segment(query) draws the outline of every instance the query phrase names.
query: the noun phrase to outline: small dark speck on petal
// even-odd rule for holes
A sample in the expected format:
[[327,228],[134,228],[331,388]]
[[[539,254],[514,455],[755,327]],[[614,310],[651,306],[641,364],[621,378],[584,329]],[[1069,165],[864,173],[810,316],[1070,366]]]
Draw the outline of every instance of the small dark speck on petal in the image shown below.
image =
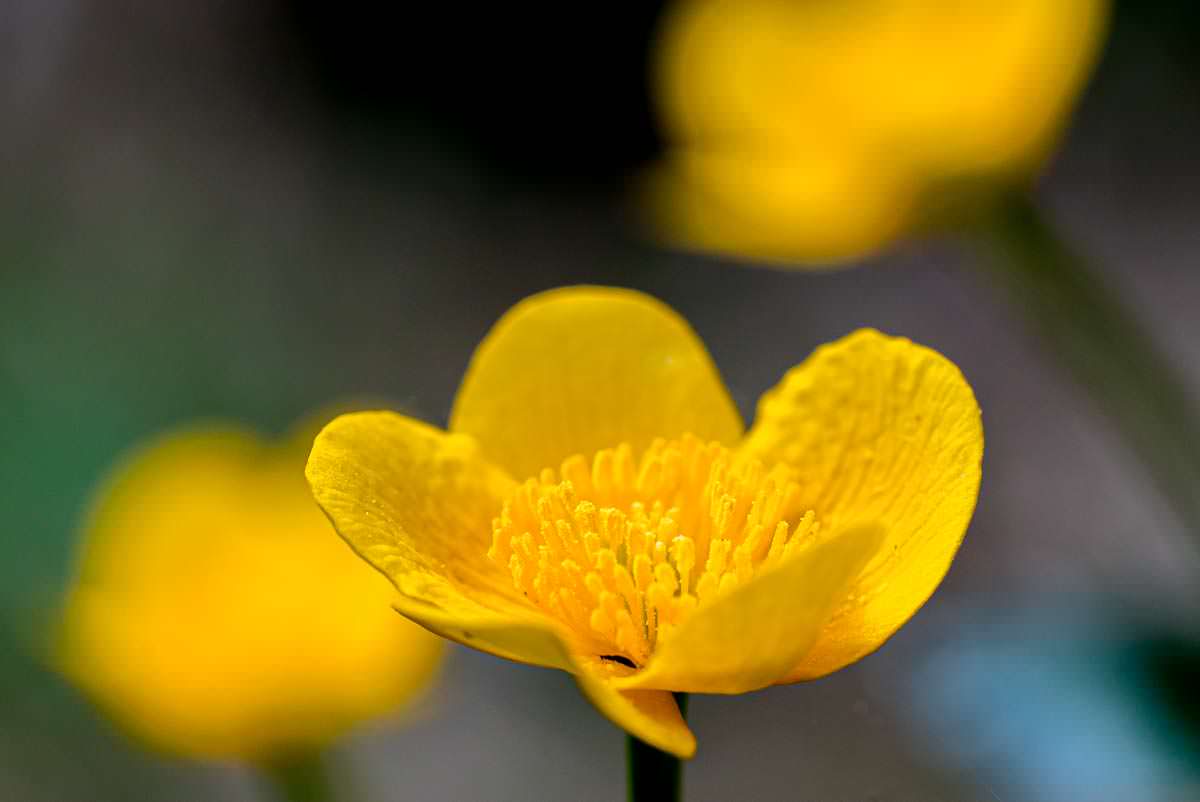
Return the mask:
[[637,668],[636,664],[628,658],[622,655],[602,655],[600,659],[605,660],[612,661],[631,668]]

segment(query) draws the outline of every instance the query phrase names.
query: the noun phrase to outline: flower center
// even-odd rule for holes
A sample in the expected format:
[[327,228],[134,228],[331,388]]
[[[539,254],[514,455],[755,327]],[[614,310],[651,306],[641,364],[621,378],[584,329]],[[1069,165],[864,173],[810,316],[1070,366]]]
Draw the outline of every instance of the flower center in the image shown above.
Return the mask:
[[818,527],[813,512],[799,509],[800,489],[784,464],[768,470],[757,460],[736,460],[728,448],[687,435],[678,440],[656,440],[637,463],[628,444],[597,452],[590,466],[581,454],[566,459],[557,474],[550,468],[523,483],[511,496],[493,523],[493,544],[487,555],[510,571],[514,586],[541,609],[565,623],[582,641],[585,648],[617,662],[644,663],[657,644],[681,624],[696,607],[734,589],[758,572],[784,559]]

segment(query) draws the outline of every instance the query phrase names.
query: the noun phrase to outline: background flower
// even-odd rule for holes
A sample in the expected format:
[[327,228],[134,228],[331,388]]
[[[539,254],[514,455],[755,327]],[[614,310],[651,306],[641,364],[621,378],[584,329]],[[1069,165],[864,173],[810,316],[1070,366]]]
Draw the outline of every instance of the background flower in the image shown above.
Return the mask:
[[349,554],[309,496],[301,472],[307,439],[301,435],[274,447],[243,431],[212,428],[163,436],[123,464],[105,486],[84,529],[77,577],[65,600],[58,658],[63,671],[131,733],[148,745],[190,757],[279,761],[321,749],[357,723],[394,712],[429,684],[440,654],[440,641],[390,612],[388,584]]
[[951,3],[920,0],[848,0],[819,3],[782,0],[682,0],[673,6],[662,28],[656,86],[669,149],[665,164],[651,181],[651,204],[670,237],[695,247],[780,263],[824,263],[855,258],[876,250],[952,205],[938,193],[958,198],[985,185],[1027,181],[1043,165],[1094,62],[1106,28],[1107,0],[1010,0],[986,3]]

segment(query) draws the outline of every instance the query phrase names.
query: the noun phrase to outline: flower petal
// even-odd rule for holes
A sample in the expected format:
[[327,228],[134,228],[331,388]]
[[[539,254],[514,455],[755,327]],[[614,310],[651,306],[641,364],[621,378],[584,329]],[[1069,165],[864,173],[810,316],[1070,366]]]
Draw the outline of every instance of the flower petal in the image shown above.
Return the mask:
[[327,425],[314,442],[306,470],[315,497],[341,535],[360,556],[391,579],[401,595],[395,606],[401,613],[434,632],[468,645],[503,657],[540,665],[566,668],[558,641],[557,626],[515,592],[510,578],[486,556],[491,537],[491,522],[514,484],[509,477],[486,462],[470,437],[448,434],[423,423],[389,412],[345,414]]
[[980,411],[971,389],[955,364],[930,349],[871,330],[861,330],[837,342],[822,347],[761,399],[757,419],[739,451],[769,463],[786,462],[797,471],[805,505],[814,510],[823,527],[836,529],[850,521],[878,520],[888,532],[885,544],[853,586],[848,600],[834,613],[814,648],[785,679],[789,682],[821,676],[855,661],[879,647],[915,613],[941,583],[971,520],[979,490],[984,439]]
[[477,437],[487,458],[519,478],[533,476],[575,454],[587,455],[627,441],[638,454],[656,437],[676,437],[690,431],[703,439],[733,445],[743,433],[742,421],[701,341],[679,315],[656,299],[630,290],[573,286],[538,294],[518,304],[500,319],[476,351],[455,401],[449,429]]
[[683,718],[672,694],[668,691],[652,690],[620,690],[610,675],[611,668],[598,664],[593,666],[584,665],[574,674],[580,689],[592,704],[604,715],[627,732],[654,747],[683,759],[690,759],[696,752],[696,740]]
[[884,532],[877,523],[855,526],[833,537],[817,542],[777,567],[755,576],[746,584],[695,611],[655,652],[643,670],[616,682],[618,688],[653,688],[705,693],[742,693],[768,686],[788,673],[815,644],[832,610],[845,599],[847,589],[884,542]]
[[571,638],[556,623],[535,616],[527,617],[521,612],[504,614],[495,612],[466,599],[435,606],[402,594],[392,605],[396,611],[437,635],[508,660],[549,668],[556,668],[573,673],[577,671],[570,658],[567,643]]

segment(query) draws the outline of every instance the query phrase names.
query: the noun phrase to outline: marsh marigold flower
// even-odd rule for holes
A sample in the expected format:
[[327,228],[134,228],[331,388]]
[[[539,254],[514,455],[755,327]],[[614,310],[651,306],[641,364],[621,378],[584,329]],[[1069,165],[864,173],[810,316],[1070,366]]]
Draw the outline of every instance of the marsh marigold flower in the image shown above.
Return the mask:
[[1046,159],[1096,57],[1107,20],[1108,0],[1005,0],[953,2],[942,0],[678,0],[667,16],[658,48],[657,96],[671,153],[649,184],[652,209],[668,236],[691,246],[777,262],[834,262],[867,254],[914,227],[926,224],[928,208],[940,193],[1028,180]]
[[318,500],[352,548],[395,582],[399,612],[449,639],[513,660],[567,670],[599,710],[633,735],[665,751],[689,758],[696,746],[670,692],[737,693],[826,675],[872,652],[903,624],[935,590],[959,546],[977,499],[983,441],[980,414],[971,390],[955,366],[929,349],[866,329],[818,350],[762,398],[755,424],[748,433],[702,344],[680,316],[650,297],[624,289],[568,288],[533,296],[506,313],[479,346],[462,381],[447,431],[386,411],[338,417],[317,437],[306,471]]
[[169,435],[148,446],[116,471],[99,498],[84,532],[78,575],[66,599],[59,648],[60,667],[126,730],[150,746],[185,756],[271,761],[318,749],[361,720],[394,712],[430,682],[443,642],[388,610],[394,590],[345,548],[313,500],[302,476],[308,438],[270,445],[243,431],[207,429]]

